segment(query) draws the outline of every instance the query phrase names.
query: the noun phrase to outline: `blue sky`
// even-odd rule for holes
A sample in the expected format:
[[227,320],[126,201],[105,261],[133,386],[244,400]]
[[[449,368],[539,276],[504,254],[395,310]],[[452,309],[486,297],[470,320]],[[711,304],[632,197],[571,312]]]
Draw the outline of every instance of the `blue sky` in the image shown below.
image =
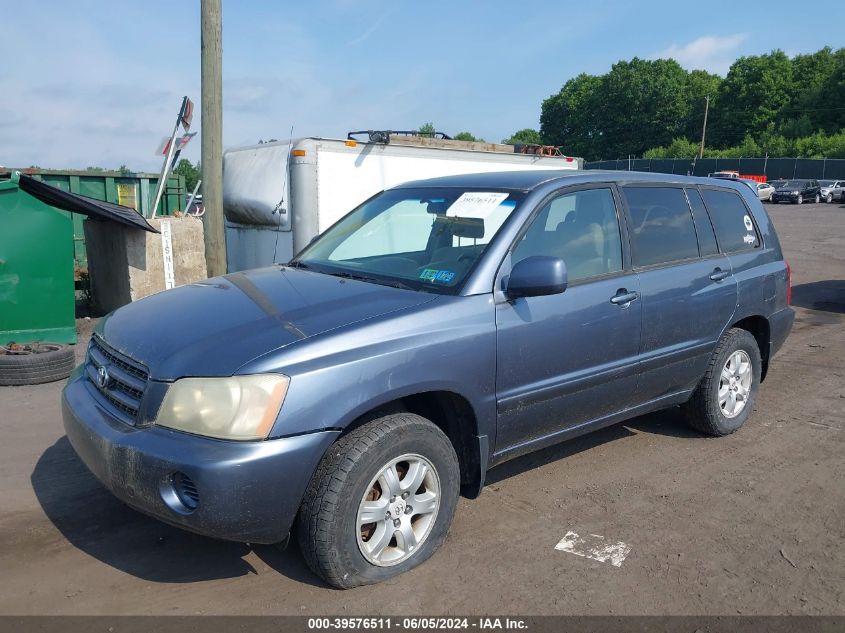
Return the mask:
[[[824,27],[842,13],[840,3],[824,0],[801,6],[799,13],[811,11],[819,20],[795,19],[796,3],[779,1],[732,3],[723,7],[704,2],[466,2],[359,0],[294,1],[223,0],[224,145],[228,147],[270,138],[286,138],[293,124],[295,136],[341,136],[351,129],[412,129],[429,120],[450,135],[464,130],[497,142],[519,128],[538,127],[541,102],[579,72],[604,73],[620,58],[673,56],[688,68],[701,68],[724,74],[734,57],[780,49],[792,54],[845,45],[845,29]],[[157,171],[161,164],[154,152],[161,138],[169,133],[183,93],[200,102],[199,0],[41,0],[27,3],[0,0],[0,165],[63,168],[95,165]],[[183,154],[195,162],[200,156],[199,137]]]

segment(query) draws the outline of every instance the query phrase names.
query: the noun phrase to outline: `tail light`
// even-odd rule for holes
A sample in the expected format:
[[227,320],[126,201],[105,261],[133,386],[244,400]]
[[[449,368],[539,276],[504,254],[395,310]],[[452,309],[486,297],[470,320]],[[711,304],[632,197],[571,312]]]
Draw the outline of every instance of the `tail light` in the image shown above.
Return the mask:
[[787,282],[787,305],[791,305],[792,293],[792,284],[791,267],[788,261],[786,262]]

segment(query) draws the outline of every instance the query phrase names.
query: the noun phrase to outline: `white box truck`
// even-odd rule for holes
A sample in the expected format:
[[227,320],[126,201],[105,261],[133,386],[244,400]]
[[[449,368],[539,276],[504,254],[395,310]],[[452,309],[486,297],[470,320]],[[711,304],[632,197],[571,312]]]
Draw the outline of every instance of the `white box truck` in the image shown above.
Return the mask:
[[496,171],[547,169],[573,170],[583,168],[583,159],[557,155],[549,156],[529,147],[529,153],[517,152],[514,146],[395,135],[388,133],[369,133],[369,139],[377,138],[379,142],[306,137],[234,148],[224,152],[223,196],[228,272],[234,272],[288,261],[317,235],[367,199],[388,188],[408,181],[447,175]]

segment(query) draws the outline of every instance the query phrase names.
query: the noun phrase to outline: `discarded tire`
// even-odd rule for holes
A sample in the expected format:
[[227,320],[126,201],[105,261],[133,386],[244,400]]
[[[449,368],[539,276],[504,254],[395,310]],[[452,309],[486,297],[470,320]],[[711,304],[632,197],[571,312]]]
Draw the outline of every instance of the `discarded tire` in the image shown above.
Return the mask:
[[75,357],[73,348],[68,345],[49,343],[38,343],[29,345],[20,345],[0,346],[0,385],[7,386],[38,384],[60,380],[68,377],[75,367]]

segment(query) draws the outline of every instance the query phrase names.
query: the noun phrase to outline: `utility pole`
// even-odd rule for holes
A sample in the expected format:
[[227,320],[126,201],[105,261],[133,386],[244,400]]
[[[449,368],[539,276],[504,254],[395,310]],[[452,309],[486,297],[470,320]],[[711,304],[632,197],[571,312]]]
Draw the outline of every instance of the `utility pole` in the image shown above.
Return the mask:
[[227,273],[223,208],[222,203],[222,33],[221,0],[201,0],[201,111],[202,115],[201,164],[203,187],[203,200],[205,211],[203,216],[205,253],[209,278]]
[[703,158],[704,147],[705,145],[705,141],[707,122],[709,107],[709,95],[705,97],[706,101],[704,119],[700,149],[699,158]]

